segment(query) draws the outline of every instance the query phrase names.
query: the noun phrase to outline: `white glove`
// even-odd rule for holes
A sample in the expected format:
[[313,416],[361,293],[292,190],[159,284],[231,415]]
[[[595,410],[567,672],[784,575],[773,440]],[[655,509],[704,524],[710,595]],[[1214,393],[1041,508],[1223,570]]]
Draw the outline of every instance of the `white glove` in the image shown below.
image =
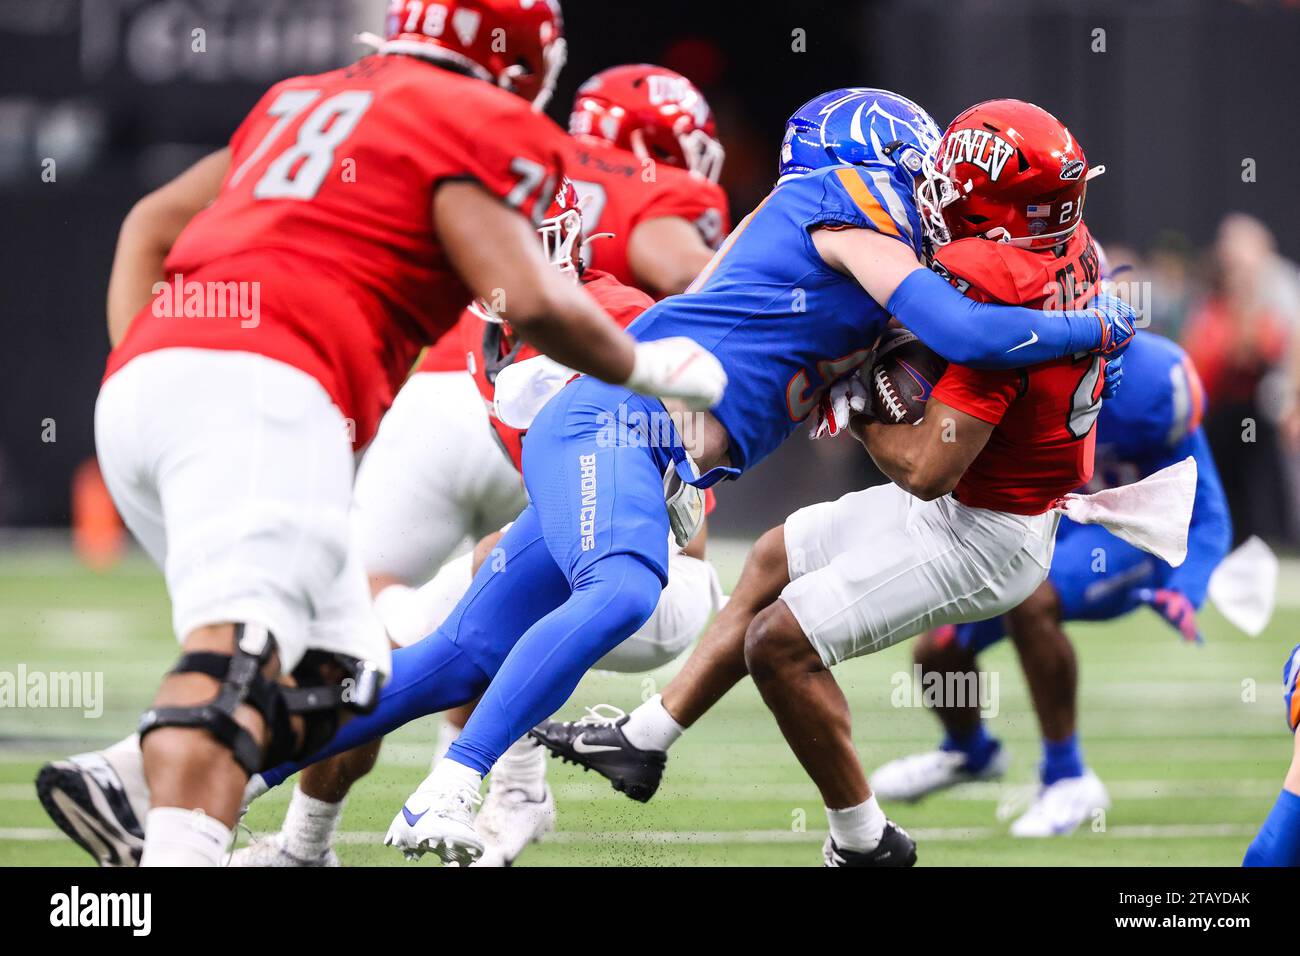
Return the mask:
[[636,344],[633,373],[624,384],[634,391],[655,397],[683,399],[691,410],[703,410],[713,407],[722,399],[727,382],[726,372],[713,354],[688,337],[678,336]]
[[815,419],[809,433],[812,440],[828,436],[834,437],[847,426],[851,415],[866,413],[871,394],[861,376],[864,366],[833,382],[819,401],[814,413]]

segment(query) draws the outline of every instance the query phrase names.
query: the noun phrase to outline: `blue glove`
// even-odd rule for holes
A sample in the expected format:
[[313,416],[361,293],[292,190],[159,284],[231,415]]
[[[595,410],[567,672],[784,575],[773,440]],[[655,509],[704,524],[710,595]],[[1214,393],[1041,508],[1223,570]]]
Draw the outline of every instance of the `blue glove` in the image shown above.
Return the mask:
[[1195,607],[1187,596],[1178,590],[1162,588],[1160,589],[1140,589],[1137,593],[1138,600],[1149,605],[1176,630],[1180,633],[1184,641],[1189,643],[1204,644],[1204,639],[1197,624]]
[[1103,399],[1113,399],[1118,392],[1122,382],[1124,358],[1122,354],[1113,358],[1104,360],[1104,384],[1102,394]]
[[1122,354],[1127,348],[1135,334],[1136,311],[1127,303],[1118,297],[1108,292],[1100,292],[1093,300],[1091,304],[1098,314],[1103,326],[1101,343],[1094,351],[1108,359]]

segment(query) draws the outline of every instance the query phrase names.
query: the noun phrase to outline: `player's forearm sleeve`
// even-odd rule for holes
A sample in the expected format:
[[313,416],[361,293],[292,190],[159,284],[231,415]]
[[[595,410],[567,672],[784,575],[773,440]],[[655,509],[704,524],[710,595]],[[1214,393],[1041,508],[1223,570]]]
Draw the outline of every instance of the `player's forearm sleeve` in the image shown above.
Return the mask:
[[1169,464],[1193,455],[1197,465],[1197,488],[1188,538],[1188,553],[1185,562],[1171,573],[1166,586],[1181,592],[1198,608],[1204,603],[1210,575],[1230,550],[1232,534],[1231,521],[1225,495],[1208,444],[1202,432],[1198,430],[1185,438],[1171,452]]
[[1095,310],[1049,313],[1021,307],[978,303],[963,296],[940,276],[925,269],[916,269],[898,287],[886,306],[889,312],[939,355],[956,364],[989,369],[1017,368],[1096,348],[1101,344],[1102,326]]

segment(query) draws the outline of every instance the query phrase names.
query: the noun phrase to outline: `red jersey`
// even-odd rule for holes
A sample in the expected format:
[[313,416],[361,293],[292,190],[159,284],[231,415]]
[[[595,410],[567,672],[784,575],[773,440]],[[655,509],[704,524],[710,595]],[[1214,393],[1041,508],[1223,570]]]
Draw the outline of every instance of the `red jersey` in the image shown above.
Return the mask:
[[472,325],[471,320],[484,324],[483,320],[479,319],[466,308],[455,326],[439,338],[435,343],[423,351],[414,372],[466,372],[469,366],[468,352],[465,346],[465,329]]
[[625,285],[637,285],[627,259],[627,245],[633,230],[642,222],[661,217],[681,217],[693,222],[710,248],[717,248],[730,229],[729,208],[725,193],[715,182],[661,162],[645,169],[634,154],[589,136],[574,136],[566,169],[582,201],[583,232],[588,238],[602,232],[614,235],[596,240],[587,247],[588,265],[610,274]]
[[316,377],[354,427],[357,445],[366,443],[421,348],[452,327],[471,296],[452,268],[434,233],[431,210],[434,191],[446,179],[472,179],[527,214],[542,214],[551,200],[569,143],[566,133],[523,100],[494,86],[409,57],[374,55],[334,72],[285,80],[269,90],[232,136],[230,167],[216,200],[185,228],[164,263],[170,285],[136,316],[124,341],[110,354],[106,376],[140,353],[175,346],[250,351],[288,363]]
[[[585,136],[572,137],[573,152],[565,165],[581,198],[584,234],[610,233],[587,246],[590,267],[608,274],[627,287],[637,286],[627,260],[627,243],[632,230],[641,222],[660,217],[678,216],[694,223],[707,244],[715,249],[730,229],[728,198],[717,184],[673,166],[658,164],[654,170],[655,181],[644,182],[642,165],[633,154]],[[417,372],[449,372],[466,370],[467,364],[463,337],[458,329],[443,336],[420,356]],[[461,324],[478,334],[477,319],[467,313]]]
[[[1083,353],[1022,369],[990,371],[950,365],[932,393],[935,399],[995,426],[986,446],[973,461],[952,493],[955,499],[968,506],[1028,515],[1044,513],[1056,499],[1088,482],[1093,470],[1096,422],[1104,383],[1101,358]],[[1057,310],[1083,307],[1093,294],[1100,275],[1097,248],[1082,224],[1067,243],[1055,250],[1031,251],[978,238],[958,240],[941,248],[935,257],[934,268],[974,300]]]

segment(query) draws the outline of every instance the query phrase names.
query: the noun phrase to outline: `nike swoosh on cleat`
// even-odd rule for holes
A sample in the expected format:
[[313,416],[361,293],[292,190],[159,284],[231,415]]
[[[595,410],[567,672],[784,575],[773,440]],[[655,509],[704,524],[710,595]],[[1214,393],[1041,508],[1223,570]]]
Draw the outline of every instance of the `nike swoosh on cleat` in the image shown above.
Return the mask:
[[1013,352],[1036,343],[1039,338],[1036,331],[1032,331],[1030,337],[1024,342],[1007,350],[1008,353]]
[[583,735],[579,735],[573,742],[572,746],[575,753],[588,754],[603,752],[616,751],[620,749],[618,746],[596,745],[588,744],[583,740]]
[[403,816],[408,825],[415,826],[423,816],[427,814],[427,809],[418,814],[414,814],[404,805],[402,809]]

